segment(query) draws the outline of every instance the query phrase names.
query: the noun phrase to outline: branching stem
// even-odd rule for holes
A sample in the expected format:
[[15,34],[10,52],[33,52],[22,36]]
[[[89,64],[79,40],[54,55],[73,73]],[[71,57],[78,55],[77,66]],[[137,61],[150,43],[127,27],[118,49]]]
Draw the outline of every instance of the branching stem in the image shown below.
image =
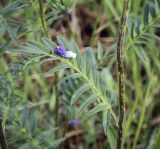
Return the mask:
[[117,48],[117,55],[118,71],[119,95],[119,104],[120,108],[119,119],[119,126],[118,130],[117,145],[117,149],[121,149],[122,147],[122,143],[123,129],[123,125],[125,110],[125,88],[124,71],[124,67],[123,69],[124,61],[124,45],[126,29],[126,23],[130,8],[130,1],[132,0],[124,0],[123,7],[122,15],[121,18],[120,30],[118,39]]

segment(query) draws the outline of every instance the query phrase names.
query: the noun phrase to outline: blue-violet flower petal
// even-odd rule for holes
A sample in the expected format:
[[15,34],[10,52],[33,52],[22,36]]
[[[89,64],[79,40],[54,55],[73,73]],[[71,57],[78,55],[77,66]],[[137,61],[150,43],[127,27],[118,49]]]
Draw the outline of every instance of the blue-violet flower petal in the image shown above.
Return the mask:
[[78,126],[80,125],[80,121],[77,119],[73,119],[70,123],[70,125],[75,126],[73,127]]
[[54,49],[54,53],[59,56],[61,56],[67,58],[76,58],[76,53],[75,53],[71,51],[66,51],[63,45],[64,44],[59,44],[59,46],[56,46],[58,47]]

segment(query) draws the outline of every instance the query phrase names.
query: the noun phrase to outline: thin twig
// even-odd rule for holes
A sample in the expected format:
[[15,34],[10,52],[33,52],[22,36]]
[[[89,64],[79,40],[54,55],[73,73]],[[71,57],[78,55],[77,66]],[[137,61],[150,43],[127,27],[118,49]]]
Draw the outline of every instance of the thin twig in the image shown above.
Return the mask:
[[8,149],[8,148],[5,137],[2,126],[2,120],[0,118],[0,142],[2,149]]
[[123,69],[124,61],[124,44],[126,29],[126,23],[130,8],[130,1],[132,0],[124,0],[123,7],[123,9],[121,19],[120,31],[119,34],[117,46],[117,55],[118,71],[118,75],[119,91],[119,104],[120,108],[119,121],[118,135],[117,142],[117,149],[121,149],[122,147],[122,143],[123,129],[123,125],[125,110],[125,88],[124,71],[124,67]]
[[42,0],[39,0],[39,4],[40,14],[41,22],[45,35],[49,38],[50,38],[49,35],[46,22],[45,19],[45,8],[43,4]]

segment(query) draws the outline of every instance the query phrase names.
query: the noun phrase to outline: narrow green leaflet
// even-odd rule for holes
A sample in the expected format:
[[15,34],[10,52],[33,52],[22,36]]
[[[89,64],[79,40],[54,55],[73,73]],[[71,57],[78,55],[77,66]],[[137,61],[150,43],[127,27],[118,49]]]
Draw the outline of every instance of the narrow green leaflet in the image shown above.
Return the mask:
[[93,64],[93,55],[92,51],[93,53],[92,48],[88,48],[90,47],[86,48],[85,49],[84,53],[85,65],[86,71],[85,71],[87,76],[89,76],[87,77],[91,79],[89,80],[93,80],[92,71],[93,66],[92,68]]
[[102,45],[99,41],[98,44],[98,60],[101,60],[103,56],[103,52]]
[[138,17],[136,18],[135,29],[136,33],[139,34],[140,32],[140,17]]
[[54,132],[58,130],[58,127],[54,127],[52,128],[51,128],[47,130],[46,130],[41,133],[40,134],[38,137],[41,142],[46,141],[47,141],[48,138],[52,136]]
[[149,17],[148,19],[149,15],[149,4],[148,2],[145,6],[144,11],[144,22],[143,20],[145,26],[146,25],[147,25],[149,21]]
[[22,126],[25,127],[26,127],[26,123],[28,122],[29,114],[29,110],[30,109],[26,108],[22,111],[21,116],[21,121],[20,121]]
[[47,74],[54,73],[62,70],[68,68],[69,68],[71,67],[67,64],[60,64],[56,66],[50,70],[49,69],[49,73],[48,71]]
[[160,9],[160,0],[157,0],[157,2]]
[[44,64],[42,63],[53,61],[58,60],[56,58],[50,57],[52,58],[47,58],[43,60],[40,61],[39,65]]
[[57,148],[65,139],[66,138],[60,138],[62,139],[58,139],[52,142],[49,146],[53,149]]
[[[45,57],[45,55],[40,55],[42,56],[38,56],[31,59],[26,63],[25,64],[23,68],[24,69],[30,64],[32,64],[38,62],[39,62],[41,58]],[[41,63],[42,62],[40,62],[40,63]]]
[[32,47],[21,46],[21,48],[20,46],[18,50],[14,49],[16,50],[14,51],[27,53],[34,54],[46,54],[43,50],[39,49],[31,48]]
[[109,10],[110,12],[111,10],[111,12],[116,19],[117,20],[119,20],[119,16],[116,9],[113,4],[112,1],[108,0],[105,0],[104,3],[105,7],[106,5]]
[[147,148],[145,149],[158,149],[160,146],[160,128],[156,128],[151,135],[149,143]]
[[106,59],[117,47],[117,43],[114,43],[110,45],[107,49],[106,51],[105,49],[105,54],[104,52],[103,57],[101,61],[107,60]]
[[153,27],[160,28],[160,24],[156,24],[152,26],[155,26]]
[[138,48],[134,46],[134,49],[137,55],[140,59],[141,61],[145,63],[149,63],[149,61],[148,57],[142,47],[138,47]]
[[96,86],[99,90],[101,89],[100,84],[100,74],[96,69],[92,69],[93,73],[92,72],[93,78],[93,80]]
[[77,42],[72,41],[72,48],[74,48],[70,50],[72,50],[76,53],[80,55],[80,50],[77,44],[75,43]]
[[52,50],[56,48],[57,46],[54,42],[45,37],[43,39],[42,37],[42,42],[46,45],[48,49]]
[[0,109],[0,119],[3,119],[3,116],[4,114],[2,109]]
[[9,26],[7,26],[7,28],[9,35],[12,40],[18,44],[19,43],[17,35],[17,32]]
[[25,4],[24,3],[22,0],[17,0],[15,1],[14,1],[10,3],[8,3],[1,11],[0,9],[1,13],[5,16],[3,17],[9,16],[9,15],[14,13],[15,12],[19,11],[20,10],[27,5]]
[[75,73],[73,74],[67,75],[67,76],[62,78],[59,82],[59,84],[61,84],[67,80],[71,78],[77,78],[81,77],[81,74],[79,73]]
[[106,109],[107,107],[107,105],[103,103],[101,103],[96,106],[91,110],[84,115],[81,120],[83,123],[85,121],[97,113]]
[[31,116],[28,122],[29,126],[29,130],[33,135],[35,133],[38,125],[38,119],[37,112],[34,112]]
[[78,97],[82,96],[80,95],[82,94],[91,88],[91,85],[87,83],[83,84],[78,90],[76,90],[71,99],[71,104],[73,104],[78,98]]
[[144,34],[147,38],[151,38],[155,39],[160,40],[160,37],[154,34],[150,33],[144,33]]
[[116,147],[116,134],[113,128],[109,127],[111,128],[108,129],[107,136],[110,148],[111,149],[115,149]]
[[89,105],[98,99],[98,96],[94,94],[92,95],[83,102],[79,108],[78,112],[76,113],[79,114],[85,110]]
[[149,5],[149,11],[153,19],[154,18],[157,16],[156,11],[156,9],[154,3],[150,2]]
[[39,50],[46,52],[44,53],[49,53],[50,51],[47,47],[40,43],[35,41],[28,41],[26,44],[28,47]]
[[81,59],[80,69],[83,73],[83,74],[87,75],[86,68],[86,62],[85,53],[83,51]]
[[135,42],[136,45],[143,44],[147,45],[148,43],[149,42],[144,40],[138,39],[140,40],[136,41]]
[[6,31],[7,27],[7,25],[6,20],[2,17],[4,16],[0,15],[0,37],[2,37]]
[[106,108],[103,112],[103,127],[105,134],[106,135],[107,135],[107,131],[109,127],[110,121],[111,116],[109,110],[107,109]]

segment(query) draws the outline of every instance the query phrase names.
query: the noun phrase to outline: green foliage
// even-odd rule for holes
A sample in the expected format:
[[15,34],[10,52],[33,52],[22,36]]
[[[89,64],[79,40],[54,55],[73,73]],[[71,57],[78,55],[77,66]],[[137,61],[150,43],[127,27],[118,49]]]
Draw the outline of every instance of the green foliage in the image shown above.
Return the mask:
[[[140,133],[141,129],[142,126],[146,118],[146,113],[148,113],[146,110],[147,108],[150,109],[150,106],[146,104],[150,102],[146,99],[149,99],[148,95],[156,88],[156,82],[159,72],[160,72],[158,67],[157,71],[153,68],[152,63],[153,61],[155,67],[156,65],[155,60],[156,62],[159,58],[159,53],[157,48],[156,47],[157,41],[159,41],[159,37],[158,34],[155,34],[155,31],[158,30],[160,21],[159,22],[160,14],[159,0],[155,0],[154,2],[149,2],[145,4],[144,9],[143,16],[139,16],[134,20],[131,16],[128,20],[128,37],[126,40],[126,47],[125,45],[126,50],[128,50],[127,54],[129,55],[129,60],[127,56],[126,59],[127,63],[129,62],[129,63],[128,67],[133,66],[132,69],[133,74],[131,83],[133,81],[135,86],[131,86],[131,88],[135,89],[135,100],[133,103],[128,101],[128,105],[130,105],[131,109],[131,110],[130,114],[129,114],[125,124],[125,137],[127,140],[128,148],[136,148],[140,146],[141,145],[137,145],[137,140],[139,139],[143,139],[145,140]],[[146,72],[146,76],[148,79],[147,83],[145,85],[141,79],[141,67],[139,66],[139,62],[136,56],[140,59],[141,63],[143,61],[144,69]],[[138,127],[135,129],[135,133],[128,132],[129,129],[133,129],[132,125],[135,114],[133,114],[137,111],[139,111],[137,123],[138,123]],[[133,146],[131,146],[131,142],[128,139],[129,135],[130,135],[134,133],[135,137],[133,142]],[[137,105],[142,102],[141,99],[145,99],[141,107]],[[147,142],[145,143],[141,143],[144,149],[146,145],[147,147]],[[154,95],[152,94],[152,98],[154,98]],[[157,50],[155,51],[154,52],[154,48]],[[130,62],[130,57],[132,62]],[[152,100],[152,105],[154,101]],[[156,54],[152,55],[156,52]],[[146,87],[143,89],[141,88]]]
[[49,25],[53,23],[55,23],[55,22],[62,14],[63,13],[68,13],[74,4],[76,0],[48,0],[47,3],[47,7],[52,10],[48,12],[47,11],[46,16],[47,24]]
[[148,145],[147,149],[156,149],[160,147],[160,142],[159,144],[160,140],[160,130],[158,127],[153,133],[151,136],[150,141]]
[[[111,108],[111,96],[106,93],[107,91],[107,85],[105,81],[102,77],[102,73],[98,71],[94,65],[94,54],[92,49],[90,48],[86,48],[83,54],[80,53],[80,51],[77,46],[74,42],[69,42],[60,36],[58,36],[58,41],[62,43],[66,47],[64,48],[69,49],[78,54],[77,58],[72,60],[67,59],[59,57],[54,54],[49,54],[48,49],[47,51],[48,46],[48,42],[50,44],[49,48],[50,47],[56,43],[53,43],[49,40],[45,38],[41,41],[43,41],[44,45],[40,46],[38,46],[42,44],[41,43],[33,42],[30,44],[27,43],[26,46],[21,47],[20,50],[21,51],[32,54],[36,54],[40,55],[43,54],[47,56],[52,57],[56,60],[59,60],[65,63],[63,64],[59,63],[57,66],[47,72],[47,74],[62,70],[62,69],[69,68],[73,70],[77,73],[79,74],[78,80],[81,77],[85,83],[80,87],[76,90],[74,90],[74,94],[72,96],[71,101],[72,105],[82,94],[86,92],[90,89],[92,89],[92,92],[96,94],[99,98],[98,97],[100,103],[101,101],[111,113],[117,125],[116,117],[114,113]],[[75,78],[73,74],[68,78],[74,77],[75,80]],[[46,47],[44,47],[45,44]]]
[[140,16],[137,16],[136,20],[135,21],[130,18],[129,20],[128,18],[128,26],[129,38],[127,42],[126,47],[127,50],[131,48],[133,48],[135,51],[137,55],[144,63],[148,62],[147,54],[146,53],[144,49],[145,47],[146,46],[151,43],[154,39],[156,40],[160,40],[159,36],[154,34],[154,32],[148,32],[153,28],[157,28],[159,25],[160,9],[158,3],[159,5],[159,0],[155,0],[155,2],[149,2],[145,4],[144,9],[143,18],[142,23]]
[[26,7],[25,0],[18,0],[14,1],[10,3],[8,3],[5,7],[0,10],[0,37],[3,37],[4,33],[7,32],[12,40],[17,43],[18,43],[17,32],[20,28],[22,25],[23,24],[19,22],[12,19],[13,15],[18,12],[20,12],[24,9],[25,5]]
[[[68,59],[55,55],[53,51],[58,45],[50,39],[43,37],[44,34],[40,18],[39,5],[36,0],[6,0],[0,10],[0,111],[0,119],[3,119],[2,125],[6,133],[6,137],[9,148],[18,149],[34,148],[37,149],[44,148],[49,149],[62,147],[60,148],[65,148],[66,140],[72,141],[72,137],[77,131],[68,130],[73,119],[81,120],[80,128],[84,131],[82,136],[85,140],[81,148],[92,148],[91,143],[95,148],[99,143],[99,137],[100,139],[101,148],[108,148],[115,149],[117,136],[116,132],[118,115],[117,96],[116,51],[117,45],[116,41],[118,30],[118,24],[120,20],[120,14],[122,7],[122,0],[117,1],[105,0],[97,3],[96,1],[83,1],[84,14],[89,12],[90,17],[89,22],[94,16],[96,21],[93,36],[97,36],[103,29],[107,29],[107,37],[101,37],[99,34],[100,41],[93,43],[92,48],[88,47],[84,48],[77,45],[72,38],[79,42],[79,35],[73,32],[69,36],[72,40],[65,40],[64,35],[60,37],[56,29],[54,31],[54,26],[67,12],[72,18],[71,8],[75,5],[75,0],[51,0],[43,1],[43,5],[45,12],[45,20],[48,26],[49,34],[55,31],[54,40],[57,35],[57,41],[63,44],[66,50],[71,50],[77,54],[76,59]],[[125,65],[126,87],[126,99],[127,103],[124,127],[124,141],[126,148],[139,149],[145,148],[150,149],[159,149],[159,125],[152,122],[160,116],[156,113],[159,105],[159,92],[160,68],[159,40],[160,16],[160,0],[133,0],[130,17],[127,21],[127,33],[125,41]],[[109,40],[115,36],[113,43],[106,47],[104,42]],[[83,32],[83,25],[80,28],[80,32]],[[105,134],[108,138],[101,137]],[[73,16],[72,21],[76,21]],[[95,11],[92,15],[92,9]],[[104,15],[106,19],[102,20]],[[72,30],[72,26],[68,27]],[[71,138],[67,137],[71,134]],[[85,27],[85,22],[82,23]],[[85,9],[86,7],[91,9]]]
[[75,0],[48,0],[48,5],[52,7],[54,9],[60,12],[66,11],[70,9],[72,6]]

